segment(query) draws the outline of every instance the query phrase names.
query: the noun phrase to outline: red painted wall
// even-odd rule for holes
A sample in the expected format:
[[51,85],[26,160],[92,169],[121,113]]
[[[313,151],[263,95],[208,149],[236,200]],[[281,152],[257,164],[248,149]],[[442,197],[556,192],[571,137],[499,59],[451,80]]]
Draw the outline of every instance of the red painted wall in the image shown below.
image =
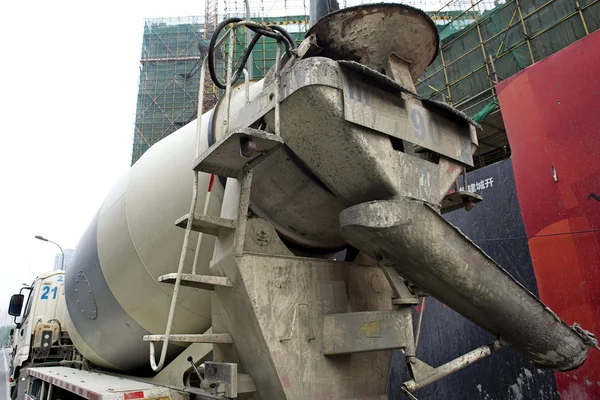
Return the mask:
[[[528,239],[531,256],[541,299],[570,324],[577,322],[584,328],[600,336],[600,30],[588,36],[498,84],[499,101],[511,147],[517,192]],[[591,349],[587,362],[582,367],[574,371],[556,374],[557,386],[563,400],[600,399],[600,352]],[[553,166],[558,180],[553,179]]]

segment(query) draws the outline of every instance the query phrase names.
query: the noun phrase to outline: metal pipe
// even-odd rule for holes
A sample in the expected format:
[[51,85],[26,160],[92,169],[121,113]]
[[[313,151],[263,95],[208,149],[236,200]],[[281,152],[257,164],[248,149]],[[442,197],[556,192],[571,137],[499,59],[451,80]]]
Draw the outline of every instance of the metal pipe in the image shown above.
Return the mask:
[[449,84],[449,80],[447,72],[447,69],[445,65],[445,61],[443,53],[443,51],[440,47],[440,54],[442,65],[443,66],[445,83],[447,89],[448,95],[448,100],[449,104],[452,104],[452,100],[451,91]]
[[65,270],[64,265],[64,252],[61,246],[55,242],[45,238],[44,237],[40,235],[36,235],[35,238],[39,240],[47,242],[52,243],[57,246],[60,250],[62,255],[61,262],[61,270],[63,271]]
[[187,359],[187,360],[191,365],[193,369],[198,377],[201,385],[204,381],[203,377],[202,377],[201,373],[196,365],[193,360],[193,357],[191,356],[190,355]]
[[281,59],[281,41],[277,41],[276,63],[275,66],[275,119],[274,126],[275,134],[279,136],[280,134],[280,81]]
[[461,109],[461,111],[465,112],[465,111],[470,109],[476,106],[477,105],[487,101],[495,98],[495,95],[493,93],[492,95],[483,99],[478,102],[473,104],[468,107]]
[[[247,60],[246,67],[246,68],[248,72],[248,79],[251,80],[253,79],[253,59],[252,54],[251,52]],[[245,15],[246,21],[251,21],[249,2],[248,0],[244,0],[246,10]],[[251,31],[249,28],[246,28],[246,38],[245,42],[246,48],[248,47],[250,43]]]
[[533,64],[535,63],[535,59],[533,55],[530,41],[531,39],[529,36],[524,22],[519,0],[516,0],[517,8],[521,21],[521,23],[523,31],[530,55],[532,63]]
[[497,350],[501,345],[499,341],[496,341],[490,345],[482,346],[439,367],[435,368],[433,373],[420,381],[410,380],[404,383],[403,386],[410,392],[414,392],[449,375],[491,355],[493,351]]
[[337,0],[311,0],[310,3],[309,18],[311,26],[314,26],[319,19],[332,12],[339,10],[339,5]]
[[528,357],[537,367],[567,371],[579,367],[587,357],[589,348],[598,344],[595,338],[575,325],[571,328],[543,303],[457,229],[443,218],[435,208],[423,202],[406,198],[399,198],[394,200],[382,200],[353,206],[340,213],[341,234],[348,243],[373,257],[377,254],[396,268],[401,276],[430,295],[436,298]]
[[495,95],[494,87],[494,83],[491,79],[490,68],[488,64],[487,55],[485,49],[484,42],[479,21],[476,13],[474,7],[473,0],[471,0],[473,7],[473,13],[477,30],[484,63],[487,73],[489,84],[493,94]]
[[475,100],[475,99],[489,91],[490,91],[490,88],[487,88],[472,96],[468,96],[468,97],[462,99],[455,104],[454,107],[459,107],[470,102],[471,101]]
[[587,24],[583,15],[580,4],[579,4],[578,0],[575,0],[576,8],[580,16],[586,35],[589,35],[589,31],[587,25]]
[[232,47],[235,42],[235,27],[230,30],[229,48],[227,66],[226,71],[227,75],[226,79],[225,100],[225,108],[224,129],[225,134],[227,134],[229,129],[229,118],[231,98],[231,85],[235,82],[232,82],[233,58],[233,54]]
[[415,355],[417,350],[419,341],[422,323],[423,316],[425,309],[426,299],[425,297],[421,297],[420,304],[420,310],[415,338],[415,342],[414,346],[415,350]]
[[248,104],[249,102],[249,81],[250,77],[249,76],[250,74],[247,69],[243,69],[244,80],[245,94],[245,104]]
[[499,57],[498,56],[504,44],[504,39],[505,41],[508,34],[508,31],[510,28],[516,15],[517,11],[516,7],[506,29],[501,32],[506,32],[505,36],[502,40],[500,44],[496,53],[495,57]]

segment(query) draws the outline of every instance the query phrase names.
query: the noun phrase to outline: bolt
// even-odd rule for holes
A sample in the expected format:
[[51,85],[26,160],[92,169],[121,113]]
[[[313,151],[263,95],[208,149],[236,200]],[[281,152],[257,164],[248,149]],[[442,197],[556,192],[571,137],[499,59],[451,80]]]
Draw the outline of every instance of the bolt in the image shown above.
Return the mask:
[[241,138],[240,141],[240,145],[241,155],[246,158],[251,158],[254,154],[256,150],[256,145],[254,141],[250,138]]
[[463,206],[466,211],[470,211],[475,207],[475,203],[470,201],[467,201],[463,203]]
[[268,244],[270,240],[269,235],[267,231],[263,229],[260,229],[260,230],[256,232],[256,241],[258,245],[264,246]]
[[466,211],[470,211],[474,208],[476,204],[467,197],[463,197],[463,206]]

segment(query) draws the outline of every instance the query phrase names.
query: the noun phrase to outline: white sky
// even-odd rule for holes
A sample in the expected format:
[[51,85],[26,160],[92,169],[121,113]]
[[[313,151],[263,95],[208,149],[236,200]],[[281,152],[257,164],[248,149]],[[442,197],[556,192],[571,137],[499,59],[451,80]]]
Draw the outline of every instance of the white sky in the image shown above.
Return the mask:
[[73,248],[112,186],[129,167],[134,125],[144,18],[197,15],[203,14],[203,2],[187,0],[138,0],[90,2],[57,0],[51,1],[0,1],[0,129],[0,309],[6,308],[11,294],[18,291],[22,282],[31,282],[38,274],[52,269],[55,255],[59,250],[54,245],[35,240],[34,235],[42,235],[58,243],[65,248]]
[[[67,248],[73,248],[112,186],[129,167],[134,127],[142,36],[145,18],[203,15],[204,2],[188,0],[132,0],[89,2],[58,0],[50,1],[0,1],[0,128],[0,309],[7,307],[10,295],[18,291],[22,283],[30,283],[38,274],[52,269],[55,254],[59,251],[54,245],[35,240],[34,235],[42,235]],[[283,0],[250,0],[253,13],[261,9],[269,16],[282,15]],[[303,9],[310,0],[288,0],[288,5]],[[243,9],[239,1],[229,1],[229,12]],[[413,0],[408,3],[424,3],[430,0]],[[347,1],[346,5],[355,5],[360,1]]]

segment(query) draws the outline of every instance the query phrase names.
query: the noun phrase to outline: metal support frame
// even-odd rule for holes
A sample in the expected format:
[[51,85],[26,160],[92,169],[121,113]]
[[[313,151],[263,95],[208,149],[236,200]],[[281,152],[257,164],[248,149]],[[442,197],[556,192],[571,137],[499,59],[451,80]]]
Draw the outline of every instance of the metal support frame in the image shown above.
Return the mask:
[[482,346],[451,361],[436,368],[430,366],[415,357],[407,357],[407,365],[412,379],[403,383],[403,388],[410,393],[417,391],[447,376],[491,355],[496,350],[502,346],[498,340],[489,345]]
[[[149,341],[150,349],[150,363],[153,370],[157,372],[163,368],[166,358],[169,342],[179,340],[180,335],[175,335],[171,341],[171,331],[180,288],[183,277],[183,269],[188,250],[191,232],[199,230],[195,225],[199,219],[194,217],[198,199],[200,169],[195,166],[191,204],[187,218],[182,218],[175,223],[182,228],[185,221],[185,232],[177,272],[160,278],[160,280],[174,284],[172,297],[164,335],[146,335],[143,340]],[[230,110],[232,91],[233,56],[235,52],[231,47],[235,45],[237,28],[256,23],[249,21],[243,21],[233,25],[217,42],[215,48],[220,48],[228,35],[230,49],[227,62],[224,112],[226,116],[223,120],[223,132],[229,132]],[[240,240],[240,234],[245,232],[245,225],[246,211],[248,207],[252,175],[250,171],[243,177],[238,177],[242,183],[240,191],[240,206],[234,226],[236,231],[236,239],[234,243],[234,251],[236,255],[241,255],[243,251],[243,236]],[[206,55],[201,68],[201,79],[199,92],[198,115],[196,138],[195,155],[194,159],[198,159],[202,135],[202,123],[201,119],[205,84],[206,63],[209,61]],[[275,133],[279,138],[280,124],[280,113],[279,109],[280,95],[279,87],[281,66],[281,40],[278,39],[275,75]],[[195,253],[192,269],[192,274],[186,276],[186,285],[198,286],[202,288],[209,286],[214,287],[214,282],[206,282],[206,277],[196,277],[198,251]],[[209,230],[205,230],[201,233],[220,235],[221,230],[218,225],[221,218],[203,218],[203,223],[210,225]],[[245,82],[245,98],[247,103],[249,95],[249,82],[247,70],[244,70]],[[155,345],[157,341],[162,341],[162,346],[159,361],[156,363]],[[192,335],[191,341],[201,342],[209,339],[200,337],[204,335]],[[204,213],[208,210],[210,195],[205,198]],[[197,241],[198,248],[203,235],[199,235]],[[221,286],[232,287],[230,283]],[[209,149],[205,154],[211,154]]]

